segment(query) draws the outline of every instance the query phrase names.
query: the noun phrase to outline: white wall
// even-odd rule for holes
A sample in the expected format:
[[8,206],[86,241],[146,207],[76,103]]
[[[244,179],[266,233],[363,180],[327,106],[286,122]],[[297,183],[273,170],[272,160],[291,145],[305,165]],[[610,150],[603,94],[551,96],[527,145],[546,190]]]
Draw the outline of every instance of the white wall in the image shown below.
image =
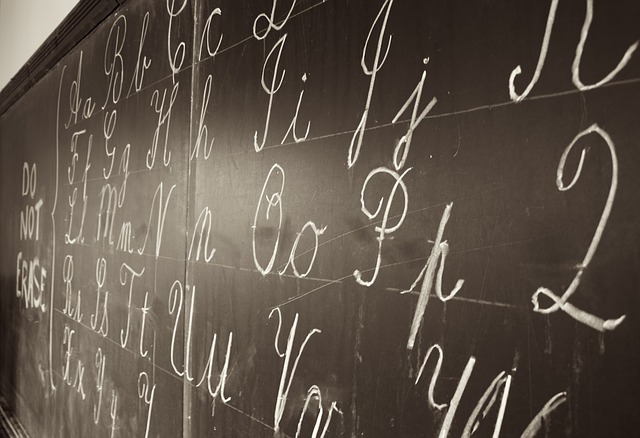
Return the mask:
[[0,0],[0,89],[2,89],[19,70],[54,30],[77,3],[79,0]]

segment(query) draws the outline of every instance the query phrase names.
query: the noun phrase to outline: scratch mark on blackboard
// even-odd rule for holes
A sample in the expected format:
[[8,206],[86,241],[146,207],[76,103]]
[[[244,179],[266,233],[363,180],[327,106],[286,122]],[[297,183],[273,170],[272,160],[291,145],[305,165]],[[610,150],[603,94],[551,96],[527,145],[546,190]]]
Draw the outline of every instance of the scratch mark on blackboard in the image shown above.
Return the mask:
[[354,354],[353,371],[351,409],[352,431],[352,438],[357,436],[359,421],[357,413],[357,404],[358,386],[357,382],[358,370],[359,365],[362,365],[362,356],[360,352],[362,340],[362,332],[364,328],[364,311],[366,296],[363,292],[361,301],[358,309],[358,313],[355,331]]
[[[496,215],[496,219],[493,230],[491,238],[490,249],[486,256],[486,260],[480,292],[480,299],[482,300],[484,297],[487,275],[491,261],[491,257],[492,253],[491,249],[493,248],[497,229],[500,218],[500,215]],[[474,349],[476,344],[477,338],[480,332],[480,324],[482,319],[483,313],[483,309],[484,305],[482,303],[478,314],[476,330],[474,332],[475,336],[472,344]]]
[[456,112],[455,116],[457,131],[457,147],[455,152],[453,156],[455,158],[458,154],[460,150],[461,142],[461,134],[459,118],[458,114]]
[[532,373],[533,371],[532,364],[532,360],[531,337],[532,336],[531,329],[531,316],[530,312],[526,312],[525,314],[527,329],[527,359],[528,363],[527,370],[527,375],[529,390],[529,395],[528,399],[529,403],[529,417],[531,417],[533,409],[532,403],[533,385],[533,377]]
[[552,354],[552,349],[551,328],[550,317],[547,315],[544,320],[544,328],[545,346],[544,353],[549,355]]

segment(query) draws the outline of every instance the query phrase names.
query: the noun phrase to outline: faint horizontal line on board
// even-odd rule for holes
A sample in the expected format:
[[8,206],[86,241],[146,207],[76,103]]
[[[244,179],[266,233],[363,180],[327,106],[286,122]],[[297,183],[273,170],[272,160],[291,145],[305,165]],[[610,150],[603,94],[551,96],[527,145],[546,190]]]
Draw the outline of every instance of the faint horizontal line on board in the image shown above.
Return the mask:
[[[67,316],[64,312],[57,308],[54,310],[95,335],[100,339],[104,339],[121,350],[129,353],[136,359],[142,359],[152,366],[153,368],[163,372],[169,376],[177,380],[186,382],[190,384],[191,383],[181,377],[159,365],[155,361],[142,356],[138,353],[126,347],[124,347],[117,341],[115,341],[107,336],[103,336],[91,328],[83,322],[79,322],[68,315]],[[154,349],[157,348],[154,344]],[[138,307],[136,310],[140,310]],[[196,385],[190,385],[194,387]]]
[[[528,97],[521,102],[506,101],[493,104],[488,104],[470,108],[450,112],[435,114],[429,114],[424,119],[435,119],[453,116],[486,110],[490,110],[514,105],[518,105],[522,106],[527,100],[540,100],[568,95],[580,94],[585,92],[577,89],[573,89],[564,91]],[[356,129],[334,133],[326,134],[315,137],[308,138],[297,143],[295,141],[265,146],[262,150],[272,149],[314,141],[354,133]],[[408,123],[412,120],[410,118],[399,120],[395,123],[391,122],[373,126],[365,127],[364,131],[368,132],[404,123]],[[640,83],[640,78],[627,79],[629,80],[613,81],[605,84],[597,88],[607,88],[622,85]],[[249,149],[241,152],[220,155],[223,157],[245,154],[254,151]]]
[[[382,225],[382,220],[375,221],[361,227],[352,230],[319,243],[318,248],[319,248],[329,243],[342,238],[348,235],[372,227]],[[408,216],[415,213],[447,205],[450,202],[442,202],[408,211],[406,215]],[[490,189],[481,191],[480,194],[489,193],[500,190],[507,185],[505,184],[501,184]],[[453,202],[458,202],[461,200],[478,197],[478,193],[473,193],[457,198]],[[427,256],[416,259],[401,262],[398,264],[408,263],[421,260],[425,260],[429,257]],[[294,258],[294,260],[312,251],[312,248],[301,253]],[[491,248],[491,246],[483,247],[470,249],[467,251],[474,251],[486,248]],[[389,218],[391,220],[399,218],[401,215],[398,214]],[[458,251],[456,252],[451,252],[452,255],[465,251]],[[284,267],[286,265],[281,265],[276,271]],[[384,265],[388,267],[393,265]],[[334,281],[332,280],[324,280],[327,281]],[[520,242],[514,242],[515,244]]]
[[[181,265],[185,263],[187,264],[196,264],[200,266],[209,266],[235,270],[243,272],[248,272],[257,274],[261,273],[257,269],[223,264],[219,263],[213,263],[201,261],[191,260],[184,258],[178,258],[160,255],[151,254],[145,252],[141,254],[135,250],[131,253],[116,248],[111,254],[113,255],[122,254],[137,257],[143,257],[147,258],[160,259],[177,262]],[[290,274],[280,274],[277,272],[273,272],[273,275],[277,275],[289,278],[296,278],[301,280],[305,280],[325,282],[333,282],[333,280],[313,277],[300,277]],[[67,245],[72,247],[77,246],[95,250],[104,250],[104,248],[85,243],[74,243]],[[69,252],[60,250],[64,254],[69,254]]]
[[[136,250],[130,253],[130,252],[118,249],[110,248],[104,248],[100,246],[96,246],[86,243],[80,243],[76,242],[71,244],[64,244],[70,247],[79,246],[103,252],[107,251],[111,251],[111,255],[122,254],[129,255],[131,256],[161,259],[178,262],[181,264],[187,260],[184,258],[178,258],[153,254],[145,252],[141,253],[141,254]],[[64,254],[69,254],[69,251],[65,251],[60,248],[60,252]]]
[[[345,280],[350,278],[352,273],[337,279],[329,279],[313,277],[300,277],[290,274],[280,274],[277,272],[272,272],[260,278],[260,282],[268,276],[277,276],[306,281],[322,282],[326,284],[306,292],[298,296],[292,297],[281,304],[269,308],[272,309],[288,304],[333,284],[342,284]],[[187,263],[196,263],[202,266],[208,266],[257,274],[261,274],[258,270],[250,268],[227,265],[219,263],[210,263],[188,260]],[[450,257],[457,254],[513,245],[537,239],[528,239],[522,241],[505,243],[497,245],[474,248],[450,253]],[[522,308],[514,305],[503,303],[496,303],[487,301],[455,296],[452,300],[456,300],[514,308]],[[428,256],[413,259],[379,266],[382,269],[427,260]],[[401,292],[404,290],[397,288],[387,287],[382,290],[393,292]],[[170,260],[184,262],[184,260],[165,257]],[[361,271],[364,273],[371,272],[375,268],[372,268]],[[151,254],[142,254],[141,256],[156,257]],[[87,325],[80,323],[85,327],[90,329]],[[69,319],[74,319],[65,314]],[[62,313],[59,309],[55,309],[59,312]],[[431,293],[431,296],[437,296]],[[157,257],[162,259],[162,256]],[[91,245],[82,244],[86,246]]]
[[[455,295],[455,296],[451,298],[451,301],[459,301],[471,303],[476,304],[487,305],[497,307],[502,307],[511,309],[524,310],[528,310],[529,308],[501,302],[470,298],[463,297],[459,295]],[[385,290],[393,292],[402,292],[402,290],[395,288],[386,288]],[[406,294],[410,295],[420,295],[420,291],[413,291]],[[438,298],[435,293],[431,293],[429,296],[434,299]]]
[[[526,101],[530,100],[532,101],[583,93],[583,91],[576,89],[562,91],[528,97],[521,102],[506,101],[493,104],[481,105],[476,107],[447,112],[445,113],[427,115],[424,119],[436,119],[486,110],[491,110],[495,108],[501,108],[512,105],[518,105],[523,106]],[[298,143],[294,141],[278,144],[266,145],[263,150],[280,148],[280,147],[296,145],[305,143],[354,133],[356,129],[351,129],[344,131],[320,135],[316,137],[310,137]],[[640,83],[640,78],[622,80],[609,82],[597,88],[607,88],[622,85],[626,85]],[[410,122],[412,119],[403,119],[396,122],[384,123],[380,125],[365,127],[364,131],[369,132],[395,125]],[[219,155],[221,157],[229,157],[248,154],[256,151],[248,146],[245,150]],[[129,171],[129,174],[134,174],[164,169],[166,166],[159,165],[150,169],[143,168]],[[168,79],[172,76],[170,75],[140,89],[142,91]],[[98,181],[102,180],[109,181],[103,177],[88,178],[86,182]],[[81,184],[83,180],[71,183],[64,183],[63,186],[71,186],[77,184]],[[129,96],[125,96],[124,101],[140,92],[136,92]],[[180,70],[178,73],[193,67],[189,66]],[[96,114],[103,112],[105,110],[101,108]],[[195,161],[187,158],[187,162]],[[189,131],[191,134],[191,126],[189,126]],[[253,37],[248,37],[245,41]],[[193,92],[193,83],[191,90]]]
[[[153,254],[145,252],[141,254],[136,250],[130,253],[119,249],[110,248],[114,253],[127,254],[135,256],[141,256],[174,261],[182,263],[185,262],[207,266],[218,266],[226,268],[257,273],[257,270],[250,268],[199,261],[189,260],[185,258],[178,258],[160,255],[156,256]],[[319,247],[323,246],[331,242],[344,237],[352,233],[376,226],[381,224],[382,221],[380,220],[349,231],[320,243]],[[427,210],[444,206],[448,204],[448,201],[435,204],[407,211],[407,216],[416,213]],[[86,243],[79,243],[67,244],[72,247],[79,246],[99,250],[105,250],[105,248]],[[456,199],[450,202],[458,202],[462,200],[477,197],[479,193],[473,193]],[[503,184],[481,192],[482,193],[490,193],[501,189],[506,186]],[[313,278],[308,278],[318,281],[324,281],[331,282],[331,279]],[[308,250],[299,254],[296,258],[301,257],[312,250]],[[401,215],[394,215],[388,219],[397,219]],[[280,265],[275,271],[284,268],[285,265]],[[294,277],[289,274],[282,274],[282,275]],[[470,251],[476,250],[472,248]]]
[[[564,91],[528,97],[521,102],[508,101],[494,104],[490,104],[444,113],[427,115],[424,119],[435,119],[453,116],[486,110],[505,107],[512,105],[518,105],[522,106],[529,100],[533,101],[569,95],[584,93],[583,91],[576,89],[573,89]],[[293,141],[280,144],[266,145],[263,150],[275,149],[282,147],[302,144],[308,142],[320,140],[354,133],[356,129],[321,135],[305,139],[298,143]],[[607,88],[624,85],[640,83],[640,77],[631,79],[609,82],[597,88]],[[399,124],[410,122],[410,119],[402,119],[395,123],[391,122],[383,124],[367,127],[363,130],[369,132]],[[222,157],[245,155],[256,151],[248,146],[247,149],[242,151],[218,155]],[[165,166],[160,165],[151,169],[145,168],[129,171],[129,174],[134,174],[165,169]],[[86,182],[98,181],[102,180],[109,181],[103,177],[88,178]],[[70,186],[83,183],[81,180],[70,184],[65,182],[62,186]],[[165,80],[172,76],[168,76],[142,89],[145,89]],[[187,159],[186,162],[197,161],[203,161]],[[190,68],[186,66],[183,70]],[[101,109],[98,113],[105,111]],[[128,99],[128,95],[124,100]],[[191,125],[189,129],[191,132]]]
[[[271,309],[285,305],[311,294],[332,284],[340,284],[345,280],[351,277],[351,273],[337,279],[333,279],[314,277],[300,277],[290,274],[281,274],[275,270],[266,275],[275,276],[284,277],[292,279],[313,281],[318,282],[324,282],[325,284],[285,301],[280,305],[271,307]],[[215,263],[174,258],[170,257],[145,253],[139,254],[135,251],[129,255],[151,258],[162,259],[189,264],[196,264],[200,266],[208,266],[257,274],[261,274],[258,270],[251,268]],[[548,238],[551,236],[542,236],[522,240],[459,250],[453,251],[449,254],[453,256],[490,249],[506,247]],[[424,256],[416,258],[388,264],[381,265],[380,269],[403,265],[427,260],[429,256]],[[490,304],[492,303],[481,300],[466,299],[467,301],[476,302],[483,304]],[[84,243],[78,244],[73,244],[95,249],[100,249]],[[400,289],[394,288],[384,288],[389,291],[401,291]],[[375,268],[372,268],[361,271],[364,273],[371,272]],[[518,307],[508,304],[501,304],[507,307]],[[126,251],[116,250],[121,253],[130,254]],[[366,226],[365,228],[376,225],[374,223]],[[335,240],[344,236],[344,235],[331,239]],[[260,282],[268,276],[262,276]],[[452,299],[458,299],[457,296]],[[359,230],[350,231],[355,232]]]
[[[199,261],[187,260],[187,263],[196,264],[203,266],[209,266],[218,267],[226,269],[236,270],[242,272],[247,272],[251,273],[260,274],[258,270],[251,268],[229,265],[218,263],[212,263]],[[334,280],[322,278],[305,276],[306,277],[298,277],[291,274],[279,273],[278,269],[274,269],[267,275],[283,277],[302,280],[307,280],[321,282],[326,282],[330,283],[334,281]],[[261,278],[267,278],[264,274]],[[284,265],[280,267],[281,269]]]
[[[126,351],[136,358],[142,359],[146,361],[155,369],[162,371],[167,375],[175,380],[179,381],[184,384],[188,385],[194,390],[200,390],[205,391],[207,387],[200,387],[193,383],[185,377],[181,377],[170,371],[160,366],[154,361],[145,358],[128,348],[123,347],[116,341],[114,341],[108,337],[105,337],[95,331],[85,324],[74,319],[63,313],[60,309],[56,308],[56,312],[60,313],[75,322],[80,326],[97,335],[99,339],[105,339],[120,349]],[[229,403],[224,403],[222,404],[244,415],[254,421],[271,430],[275,429],[270,425],[261,420],[254,417]],[[62,380],[62,376],[57,370],[53,372]],[[234,370],[232,367],[229,377],[233,375]],[[288,435],[283,435],[283,437],[288,437]],[[153,381],[155,385],[155,377]]]
[[[536,95],[528,97],[519,102],[508,101],[500,103],[483,105],[467,109],[439,114],[427,115],[425,119],[434,119],[456,115],[464,114],[489,109],[499,108],[512,105],[519,105],[521,106],[528,101],[532,101],[577,94],[583,94],[586,92],[578,89],[571,89],[563,91],[539,95]],[[594,89],[605,88],[621,85],[640,83],[640,78],[626,79],[628,80],[612,81]],[[411,121],[409,118],[404,120],[398,122],[398,123]]]
[[[103,176],[96,177],[92,178],[87,178],[86,183],[103,181],[105,183],[109,183],[115,179],[119,179],[118,177],[124,178],[125,176],[122,172],[117,174],[111,175],[108,179]],[[128,175],[157,171],[167,169],[164,165],[150,168],[144,168],[136,170],[132,170],[128,171]],[[81,178],[81,180],[70,183],[67,181],[60,185],[62,187],[71,187],[75,185],[83,184],[84,182]],[[167,166],[172,170],[174,166]],[[184,171],[188,170],[185,167]],[[166,182],[165,180],[160,182]]]
[[[345,280],[354,274],[350,274],[335,280],[321,280],[328,281],[328,283],[303,293],[297,296],[289,298],[280,304],[269,308],[271,310],[286,305],[303,298],[333,284],[340,284]],[[520,309],[524,309],[522,307],[505,303],[493,302],[463,297],[456,295],[451,300],[457,300],[490,305]],[[537,239],[534,238],[516,242],[512,242],[496,245],[491,245],[454,252],[449,255],[461,254],[469,252],[495,248],[512,245],[515,245]],[[381,269],[428,260],[429,256],[424,256],[418,258],[382,265],[378,268]],[[394,292],[401,292],[405,289],[387,287],[383,290]],[[360,272],[367,273],[372,271],[376,268],[369,268]],[[436,295],[430,293],[430,297]]]
[[[290,274],[281,274],[277,272],[273,272],[261,277],[259,282],[270,276],[275,276],[306,281],[322,282],[326,284],[306,292],[296,297],[292,297],[280,305],[269,307],[272,309],[288,304],[333,284],[342,284],[345,280],[350,278],[353,274],[349,274],[337,279],[330,279],[314,277],[300,277]],[[186,260],[189,263],[195,263],[204,266],[208,266],[257,274],[261,274],[258,270],[250,268],[227,265],[219,263],[209,263],[197,261]],[[537,239],[529,239],[521,241],[504,243],[497,245],[474,248],[449,253],[451,256],[464,253],[512,245],[515,245]],[[452,300],[458,300],[478,303],[481,304],[491,304],[505,307],[520,308],[520,307],[504,303],[498,303],[455,296]],[[381,269],[427,260],[428,256],[417,258],[389,264],[381,265]],[[387,287],[382,290],[393,292],[400,292],[404,290],[397,288]],[[163,258],[174,261],[181,262],[185,262],[185,260],[167,257],[159,256],[157,258]],[[154,257],[156,255],[143,253],[134,255]],[[374,268],[362,270],[363,273],[373,272]],[[91,247],[87,244],[80,245]],[[74,319],[65,314],[69,318],[75,321]],[[59,309],[55,309],[59,312],[62,313]],[[89,327],[81,323],[84,326],[90,329]]]
[[467,249],[450,250],[449,255],[450,256],[458,255],[490,249],[500,248],[519,245],[522,244],[546,239],[560,235],[563,231],[559,231],[559,232],[552,234],[524,239],[516,241],[505,242],[503,243],[486,245]]
[[[471,113],[480,111],[506,107],[512,105],[518,105],[523,106],[529,100],[534,101],[557,97],[585,93],[577,88],[559,92],[540,95],[536,95],[528,97],[521,102],[508,101],[494,104],[490,104],[444,113],[427,115],[424,119],[435,119]],[[262,150],[269,150],[287,146],[298,145],[305,143],[349,134],[353,134],[356,130],[354,129],[334,133],[326,134],[308,138],[298,143],[294,141],[287,142],[280,144],[266,145]],[[640,83],[640,77],[631,79],[609,82],[595,89],[612,87]],[[369,132],[399,124],[410,122],[411,119],[402,119],[395,123],[391,122],[373,126],[365,127],[364,131]],[[249,154],[255,152],[255,149],[249,147],[241,151],[217,155],[220,157],[229,157]],[[151,169],[145,168],[134,170],[130,170],[128,174],[134,174],[165,169],[165,166],[160,165]],[[109,181],[103,177],[88,178],[87,182],[99,181],[102,180]],[[83,183],[81,180],[70,184],[66,182],[62,186],[70,186]],[[187,164],[192,161],[203,162],[199,160],[192,160],[187,158]],[[161,82],[172,76],[168,76],[157,82]],[[154,83],[145,88],[155,85]],[[124,176],[121,174],[114,176]],[[191,67],[185,67],[186,70]],[[189,129],[191,134],[191,125]]]
[[[123,350],[128,352],[134,356],[136,356],[136,353],[128,348],[120,346],[122,345],[114,340],[97,332],[93,329],[83,322],[80,322],[68,315],[62,310],[55,308],[55,311],[63,316],[96,335],[100,339],[104,339],[115,346]],[[149,361],[155,366],[157,366],[153,362]],[[135,308],[136,310],[140,310],[139,308]]]
[[[229,403],[223,403],[223,405],[245,416],[255,422],[256,422],[272,431],[275,431],[274,427],[268,424],[261,420],[256,418],[242,410],[234,406]],[[290,438],[290,436],[285,434],[284,432],[280,431],[278,435],[278,437],[282,436],[284,438]]]

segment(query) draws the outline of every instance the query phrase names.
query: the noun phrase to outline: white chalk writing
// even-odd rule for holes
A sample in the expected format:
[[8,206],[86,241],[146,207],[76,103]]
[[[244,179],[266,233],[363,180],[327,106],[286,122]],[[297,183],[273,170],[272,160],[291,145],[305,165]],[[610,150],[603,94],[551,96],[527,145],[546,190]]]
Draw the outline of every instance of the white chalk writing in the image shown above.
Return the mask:
[[[84,389],[84,373],[85,369],[84,365],[80,359],[75,356],[73,344],[73,335],[75,334],[75,330],[71,329],[68,325],[65,325],[63,339],[63,345],[66,345],[66,350],[64,356],[64,363],[62,364],[63,378],[65,384],[74,389],[81,397],[84,400],[86,396]],[[71,371],[71,360],[73,356],[76,367],[74,375]]]
[[[381,60],[382,47],[389,15],[393,4],[393,0],[385,0],[381,8],[373,22],[367,36],[363,49],[361,60],[361,66],[363,71],[366,75],[371,77],[366,101],[363,113],[349,145],[347,164],[349,168],[353,167],[359,157],[367,122],[372,98],[378,71],[382,68],[388,56],[392,39],[390,34],[385,52]],[[366,54],[372,34],[378,22],[384,13],[380,28],[373,65],[369,67],[366,61]]]
[[[282,29],[291,16],[297,0],[293,0],[291,4],[290,8],[287,14],[280,24],[276,24],[275,13],[276,15],[277,4],[278,0],[273,0],[272,7],[270,15],[263,13],[259,14],[255,19],[253,25],[253,36],[258,40],[263,40],[268,34],[272,29],[278,31]],[[267,26],[261,34],[258,29],[259,22],[263,20],[263,19],[267,21]]]
[[153,217],[154,207],[156,205],[156,201],[158,202],[156,222],[157,222],[156,231],[155,251],[154,254],[157,260],[159,255],[162,243],[163,232],[167,209],[173,191],[176,186],[175,184],[171,186],[163,205],[163,189],[164,183],[161,182],[155,192],[152,203],[149,216],[149,224],[143,245],[138,251],[138,254],[143,254],[145,250],[151,227]]
[[460,290],[464,284],[464,280],[458,280],[453,289],[448,296],[444,296],[442,292],[442,281],[446,257],[447,257],[449,249],[448,243],[442,240],[447,222],[448,222],[453,204],[449,203],[445,208],[431,252],[427,262],[416,279],[408,290],[402,292],[405,293],[413,291],[422,278],[422,283],[419,297],[415,312],[407,345],[407,349],[412,350],[418,330],[422,322],[425,311],[433,285],[439,259],[440,264],[435,285],[436,293],[439,299],[444,302],[449,300],[455,296]]
[[[286,71],[284,68],[278,82],[279,65],[282,53],[287,37],[287,33],[278,40],[265,59],[262,70],[261,79],[262,88],[269,96],[269,100],[265,122],[264,131],[261,142],[258,144],[258,131],[255,131],[254,136],[254,147],[256,152],[260,152],[264,147],[267,138],[270,122],[274,96],[279,90],[283,82]],[[277,49],[277,54],[272,68],[273,72],[270,86],[267,85],[266,80],[266,73],[268,70],[268,66]]]
[[[608,147],[612,162],[612,171],[610,187],[607,199],[599,222],[586,254],[581,264],[577,266],[577,272],[565,292],[559,297],[548,288],[540,287],[532,296],[534,311],[547,314],[562,310],[578,321],[601,332],[615,329],[625,319],[624,315],[616,319],[604,320],[580,309],[568,303],[569,298],[575,293],[581,282],[584,273],[594,256],[601,239],[611,212],[616,193],[618,182],[618,161],[614,144],[608,133],[595,124],[578,134],[564,151],[561,157],[557,170],[556,185],[560,191],[570,190],[577,182],[580,177],[587,149],[582,150],[579,164],[573,179],[567,186],[564,182],[564,168],[569,154],[578,141],[590,134],[597,134],[604,140]],[[540,307],[539,298],[540,293],[551,299],[554,303],[546,308]]]
[[172,79],[175,85],[175,74],[179,72],[184,62],[186,50],[186,45],[184,41],[180,42],[174,52],[172,52],[171,35],[173,27],[173,19],[179,15],[185,8],[187,4],[187,0],[183,1],[177,12],[175,6],[176,0],[167,0],[166,3],[167,11],[169,15],[169,20],[167,36],[167,45],[168,57],[172,74]]
[[131,266],[126,263],[122,263],[120,271],[120,283],[123,287],[129,284],[128,290],[127,313],[127,318],[126,329],[121,329],[120,334],[120,344],[122,348],[126,348],[127,346],[130,328],[132,308],[131,310],[134,281],[135,279],[141,277],[144,273],[145,269],[144,266],[140,272],[134,270]]
[[102,107],[104,110],[109,104],[118,102],[121,96],[124,76],[124,60],[122,54],[126,38],[127,28],[127,20],[125,16],[120,14],[113,23],[110,30],[105,49],[104,58],[104,73],[109,79],[105,101]]
[[80,51],[77,74],[76,79],[72,82],[69,93],[69,103],[70,115],[64,129],[67,129],[73,124],[78,123],[78,118],[80,115],[80,120],[89,119],[92,115],[95,109],[95,105],[90,97],[85,99],[86,98],[81,97],[81,87],[83,55],[83,51]]
[[158,115],[157,125],[153,135],[152,144],[147,153],[146,162],[147,169],[153,168],[156,158],[161,129],[165,125],[165,130],[163,156],[163,162],[164,166],[168,166],[171,159],[171,151],[168,150],[168,145],[172,112],[179,88],[179,82],[176,82],[173,86],[169,100],[167,109],[165,110],[166,97],[168,89],[164,89],[161,102],[160,99],[160,90],[155,90],[152,96],[150,104]]
[[222,43],[223,35],[221,34],[216,47],[212,52],[210,42],[210,36],[211,26],[212,20],[215,15],[221,16],[223,11],[218,7],[213,10],[209,16],[206,22],[203,30],[201,39],[200,44],[199,56],[199,60],[202,60],[202,50],[204,46],[204,42],[206,41],[207,52],[210,57],[214,57],[217,53]]
[[106,362],[106,358],[103,353],[101,348],[98,348],[95,356],[96,378],[96,389],[98,401],[94,406],[93,417],[95,425],[99,423],[102,402],[104,379],[105,368]]
[[[76,237],[71,237],[73,225],[74,210],[77,202],[78,188],[74,187],[71,195],[69,195],[70,217],[68,230],[65,234],[65,244],[84,243],[83,231],[88,199],[87,194],[87,184],[88,172],[91,166],[90,158],[93,140],[93,135],[91,134],[88,139],[86,160],[81,182],[83,183],[82,208],[80,224]],[[68,180],[71,186],[74,182],[75,170],[75,164],[79,157],[77,150],[77,142],[80,135],[84,134],[87,130],[82,130],[72,134],[71,145],[72,156],[70,165],[68,168]]]
[[[108,335],[109,320],[108,319],[108,304],[109,292],[104,290],[104,297],[102,300],[102,306],[100,307],[101,296],[105,281],[107,272],[106,260],[100,256],[96,263],[96,276],[95,274],[97,288],[95,312],[90,316],[90,325],[93,330],[105,337]],[[98,327],[98,320],[100,320],[100,324]]]
[[640,41],[633,43],[626,51],[616,67],[606,76],[596,83],[589,85],[585,85],[580,78],[580,65],[584,49],[593,17],[593,0],[586,0],[587,5],[585,19],[580,36],[580,40],[577,46],[574,60],[572,66],[572,79],[575,86],[581,90],[590,90],[601,86],[611,81],[628,63],[631,57],[637,48]]
[[133,87],[137,93],[142,89],[145,71],[151,66],[151,59],[148,59],[146,55],[143,58],[142,54],[148,28],[150,14],[146,11],[141,28],[140,39],[138,49],[137,58],[133,75],[128,92],[128,95],[130,95]]
[[522,68],[520,64],[512,71],[509,80],[509,94],[512,101],[519,102],[528,96],[539,78],[546,58],[554,22],[559,0],[552,0],[549,11],[544,35],[540,52],[536,67],[532,78],[523,92],[519,95],[515,90],[515,78],[522,73]]
[[[384,196],[380,198],[377,208],[372,212],[365,204],[365,195],[369,183],[373,177],[379,174],[383,175],[385,174],[390,176],[395,180],[388,199],[382,217],[382,221],[380,226],[375,226],[374,230],[379,234],[376,238],[378,244],[378,248],[374,271],[370,280],[364,280],[361,271],[357,269],[352,273],[359,284],[369,287],[374,283],[378,275],[381,263],[381,257],[383,242],[386,236],[396,231],[403,223],[407,213],[408,205],[408,195],[407,188],[403,180],[404,176],[412,169],[410,167],[400,175],[396,171],[383,167],[379,167],[370,172],[364,182],[361,191],[360,204],[361,202],[361,211],[371,220],[377,217],[380,213],[383,205],[385,201]],[[402,213],[398,219],[396,224],[392,226],[388,225],[390,212],[395,199],[398,187],[400,188],[403,196]]]
[[[318,411],[311,438],[317,438],[322,423],[324,412],[322,405],[322,395],[319,387],[313,384],[308,391],[298,424],[295,437],[299,438],[304,418],[309,406],[311,400],[317,400],[318,406],[317,411]],[[330,405],[322,432],[319,438],[324,438],[326,434],[331,421],[332,417],[334,411],[340,414],[343,414],[337,407],[337,402],[333,401]]]
[[[394,150],[393,161],[395,169],[399,171],[405,166],[412,140],[413,132],[435,105],[437,100],[434,96],[418,116],[418,110],[426,76],[426,69],[422,75],[420,80],[409,98],[391,121],[396,124],[400,117],[408,108],[413,99],[414,105],[408,130],[399,140]],[[428,58],[423,61],[426,65],[428,62]]]
[[69,255],[66,255],[63,265],[63,281],[65,284],[65,303],[63,313],[76,321],[81,322],[83,317],[81,310],[81,290],[78,288],[75,307],[72,302],[73,300],[72,282],[74,275],[74,265],[73,256]]
[[198,158],[201,147],[203,148],[203,155],[205,159],[209,158],[215,139],[212,135],[211,142],[208,142],[209,131],[207,126],[204,121],[210,98],[212,83],[212,75],[208,75],[203,92],[202,105],[201,107],[198,128],[198,133],[195,144],[191,147],[190,158],[191,160]]
[[307,343],[312,336],[317,333],[322,333],[317,329],[311,329],[301,344],[295,359],[291,366],[290,363],[293,353],[293,349],[298,321],[298,314],[295,315],[288,337],[285,351],[281,351],[279,347],[281,328],[282,330],[282,315],[279,308],[275,308],[269,313],[269,319],[276,313],[278,317],[278,326],[274,342],[274,346],[277,354],[280,358],[284,358],[276,402],[274,416],[274,429],[277,433],[280,428],[280,423],[286,406],[288,394],[300,360]]
[[143,401],[147,406],[147,415],[145,431],[145,438],[148,438],[149,434],[149,430],[151,425],[151,417],[152,413],[155,394],[156,384],[150,385],[149,376],[145,371],[141,371],[139,375],[138,380],[138,395],[139,399]]

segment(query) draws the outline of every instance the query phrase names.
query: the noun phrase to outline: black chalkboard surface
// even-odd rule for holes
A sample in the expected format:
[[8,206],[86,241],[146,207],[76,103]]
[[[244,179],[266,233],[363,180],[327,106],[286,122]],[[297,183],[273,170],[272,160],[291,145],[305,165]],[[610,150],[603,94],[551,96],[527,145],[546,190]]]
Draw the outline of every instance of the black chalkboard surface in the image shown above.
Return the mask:
[[640,63],[637,1],[536,1],[264,0],[260,1],[130,0],[105,19],[0,116],[1,196],[0,392],[33,437],[260,437],[635,436],[640,426],[640,189]]

